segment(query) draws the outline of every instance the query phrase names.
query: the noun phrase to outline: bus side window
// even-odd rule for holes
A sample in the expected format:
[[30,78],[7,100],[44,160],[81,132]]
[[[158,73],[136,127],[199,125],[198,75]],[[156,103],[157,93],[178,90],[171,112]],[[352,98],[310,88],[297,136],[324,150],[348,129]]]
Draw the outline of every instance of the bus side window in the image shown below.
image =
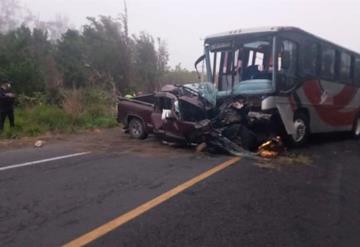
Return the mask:
[[288,40],[284,40],[281,42],[280,53],[278,57],[278,63],[279,79],[278,77],[279,85],[279,89],[282,91],[286,91],[292,88],[295,84],[296,83],[298,55],[298,49],[296,43],[293,42]]
[[355,58],[354,67],[354,83],[358,86],[360,86],[360,57],[356,57],[358,58]]
[[339,78],[340,82],[347,84],[350,84],[351,82],[351,55],[350,55],[346,53],[342,52],[340,56],[340,63],[339,74]]
[[330,80],[334,80],[335,76],[336,53],[335,49],[331,48],[327,46],[323,46],[322,48],[321,61],[321,76],[323,79]]
[[310,41],[306,41],[303,48],[304,50],[303,70],[304,75],[307,76],[313,76],[313,77],[318,75],[318,67],[319,61],[318,63],[319,53],[319,46],[317,43]]

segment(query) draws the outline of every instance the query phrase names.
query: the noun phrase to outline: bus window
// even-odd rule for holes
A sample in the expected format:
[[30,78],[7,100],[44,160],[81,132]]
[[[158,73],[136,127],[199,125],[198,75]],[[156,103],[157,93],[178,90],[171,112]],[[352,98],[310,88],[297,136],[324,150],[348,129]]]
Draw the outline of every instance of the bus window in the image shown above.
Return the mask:
[[254,55],[254,51],[250,50],[248,56],[248,64],[246,65],[251,66],[253,65]]
[[232,84],[232,80],[233,74],[232,76],[233,64],[233,52],[229,51],[225,51],[221,53],[221,57],[219,66],[218,85],[218,89],[221,91],[227,91],[231,90]]
[[321,60],[321,74],[322,78],[330,80],[334,80],[335,74],[335,69],[336,53],[335,49],[325,46],[324,45],[322,49]]
[[354,69],[354,81],[356,85],[360,86],[360,58],[355,58]]
[[309,41],[305,43],[304,47],[304,51],[303,70],[304,74],[308,76],[316,76],[318,73],[318,59],[319,49],[318,44],[310,41]]
[[258,66],[258,70],[261,71],[265,70],[264,69],[263,67],[264,63],[264,53],[260,52],[256,52],[255,61],[254,65]]
[[272,72],[270,69],[270,63],[269,58],[271,55],[272,50],[271,47],[271,42],[264,40],[257,41],[251,42],[243,44],[244,60],[245,64],[247,64],[246,68],[243,68],[242,80],[262,79],[266,79],[271,80],[271,76]]
[[350,55],[346,53],[341,53],[340,60],[339,76],[340,82],[347,83],[351,83],[351,55]]
[[234,55],[234,73],[233,71],[234,77],[234,84],[238,83],[240,82],[243,65],[243,59],[244,53],[242,48],[238,48],[240,49],[236,49]]
[[297,53],[298,55],[297,46],[294,42],[287,40],[285,40],[281,42],[280,52],[278,58],[279,84],[279,88],[281,91],[285,91],[290,89],[294,86],[296,82],[297,66]]

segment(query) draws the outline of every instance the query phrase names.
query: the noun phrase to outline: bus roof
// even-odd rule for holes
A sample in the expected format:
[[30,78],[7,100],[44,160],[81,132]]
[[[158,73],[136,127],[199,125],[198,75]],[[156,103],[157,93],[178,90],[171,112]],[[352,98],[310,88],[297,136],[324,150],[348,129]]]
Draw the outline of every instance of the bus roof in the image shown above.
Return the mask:
[[218,39],[234,37],[251,34],[268,34],[280,32],[299,32],[305,35],[311,36],[311,37],[321,41],[342,49],[355,54],[360,55],[359,53],[347,48],[341,46],[330,41],[303,30],[299,28],[290,26],[272,26],[268,27],[263,27],[251,28],[234,30],[207,36],[205,39],[205,43],[206,42],[210,40],[216,40]]

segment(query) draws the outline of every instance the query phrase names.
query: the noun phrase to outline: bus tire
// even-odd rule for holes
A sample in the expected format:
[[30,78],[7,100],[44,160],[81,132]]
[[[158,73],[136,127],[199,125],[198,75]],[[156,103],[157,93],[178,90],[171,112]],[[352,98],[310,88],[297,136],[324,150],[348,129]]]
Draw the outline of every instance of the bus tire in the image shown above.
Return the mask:
[[129,126],[129,132],[130,136],[136,139],[145,139],[147,136],[148,135],[145,129],[145,127],[143,121],[138,118],[134,117],[130,119]]
[[360,139],[360,112],[356,117],[354,121],[353,129],[352,133],[353,131],[353,135],[355,139]]
[[295,134],[289,136],[290,144],[291,146],[295,147],[299,147],[303,146],[307,143],[310,133],[309,123],[309,119],[307,115],[303,112],[299,112],[295,114],[294,119]]

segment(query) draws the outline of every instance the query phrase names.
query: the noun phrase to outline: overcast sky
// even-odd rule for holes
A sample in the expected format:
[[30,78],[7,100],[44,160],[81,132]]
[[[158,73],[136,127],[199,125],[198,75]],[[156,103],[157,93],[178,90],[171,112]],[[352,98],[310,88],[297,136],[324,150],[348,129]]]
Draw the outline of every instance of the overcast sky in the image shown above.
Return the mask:
[[[194,61],[202,52],[202,38],[210,34],[236,29],[263,26],[295,26],[299,27],[349,48],[360,52],[360,37],[359,26],[360,0],[354,0],[245,0],[127,0],[130,33],[138,33],[142,31],[146,31],[155,36],[166,40],[170,54],[170,65],[181,64],[188,69],[192,69]],[[114,16],[123,11],[123,0],[20,0],[31,10],[43,20],[53,19],[55,15],[63,15],[69,18],[71,24],[77,27],[86,22],[86,16],[110,15]]]

